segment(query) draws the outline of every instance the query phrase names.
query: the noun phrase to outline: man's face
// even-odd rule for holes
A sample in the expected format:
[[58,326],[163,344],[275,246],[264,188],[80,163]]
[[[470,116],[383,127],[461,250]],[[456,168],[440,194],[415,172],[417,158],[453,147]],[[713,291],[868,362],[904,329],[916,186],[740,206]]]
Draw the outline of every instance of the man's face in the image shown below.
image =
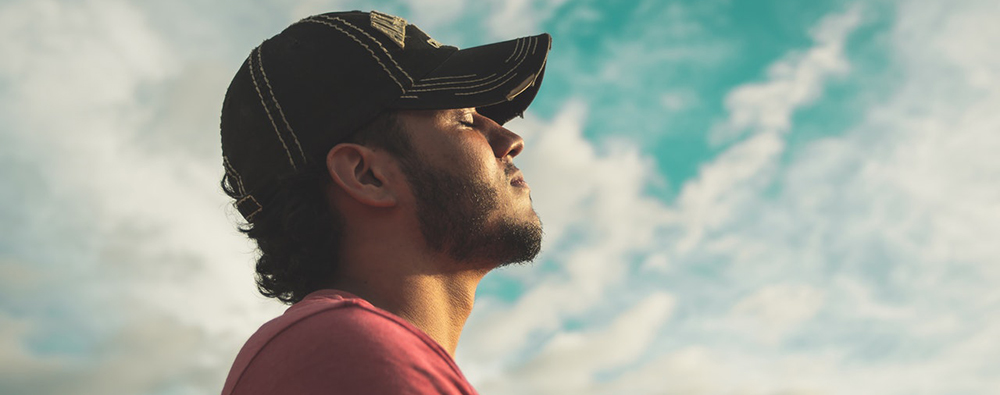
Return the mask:
[[406,111],[399,114],[400,121],[410,138],[413,152],[400,160],[404,172],[408,177],[413,193],[422,234],[431,248],[447,253],[455,260],[493,262],[499,265],[530,261],[539,253],[542,233],[540,221],[531,204],[530,189],[512,160],[523,149],[523,139],[469,108],[465,109],[425,111]]

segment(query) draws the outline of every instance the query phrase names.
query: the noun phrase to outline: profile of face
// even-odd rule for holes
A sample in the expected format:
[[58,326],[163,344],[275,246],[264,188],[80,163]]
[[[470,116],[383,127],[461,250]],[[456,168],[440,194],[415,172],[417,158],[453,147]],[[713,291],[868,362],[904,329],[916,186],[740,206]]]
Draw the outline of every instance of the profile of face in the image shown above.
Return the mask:
[[474,108],[448,110],[406,111],[399,113],[400,121],[410,138],[413,152],[399,159],[403,173],[407,176],[415,201],[421,231],[429,246],[459,261],[494,262],[500,266],[532,260],[540,251],[542,232],[541,223],[531,204],[530,190],[521,173],[511,160],[524,149],[521,137],[476,112]]

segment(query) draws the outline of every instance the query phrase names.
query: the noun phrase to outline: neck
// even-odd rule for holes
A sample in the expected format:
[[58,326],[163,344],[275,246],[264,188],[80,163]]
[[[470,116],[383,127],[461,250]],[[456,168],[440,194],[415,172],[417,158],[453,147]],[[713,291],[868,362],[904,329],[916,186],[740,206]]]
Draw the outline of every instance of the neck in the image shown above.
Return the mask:
[[[369,255],[363,265],[356,261],[347,267],[364,268],[360,273],[341,273],[333,287],[355,294],[382,309],[399,316],[423,331],[438,343],[450,354],[454,356],[462,330],[473,307],[475,292],[479,282],[489,270],[471,269],[448,271],[425,269],[441,267],[441,261],[433,259],[431,263],[423,259],[393,260],[375,261]],[[399,270],[404,267],[409,270]]]

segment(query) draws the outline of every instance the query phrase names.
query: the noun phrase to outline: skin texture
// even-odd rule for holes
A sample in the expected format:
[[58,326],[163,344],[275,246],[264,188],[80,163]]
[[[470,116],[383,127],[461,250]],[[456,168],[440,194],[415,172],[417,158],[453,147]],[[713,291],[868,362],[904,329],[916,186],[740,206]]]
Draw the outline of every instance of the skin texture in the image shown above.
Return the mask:
[[470,109],[407,111],[399,113],[399,119],[410,139],[414,154],[399,159],[385,151],[354,144],[338,144],[327,154],[327,167],[333,181],[327,191],[331,204],[344,215],[346,233],[341,254],[342,264],[331,287],[356,294],[376,306],[402,317],[424,331],[450,353],[454,354],[462,328],[473,306],[476,287],[486,273],[502,265],[531,260],[538,252],[541,236],[541,224],[531,205],[530,190],[512,161],[525,146],[521,137]]

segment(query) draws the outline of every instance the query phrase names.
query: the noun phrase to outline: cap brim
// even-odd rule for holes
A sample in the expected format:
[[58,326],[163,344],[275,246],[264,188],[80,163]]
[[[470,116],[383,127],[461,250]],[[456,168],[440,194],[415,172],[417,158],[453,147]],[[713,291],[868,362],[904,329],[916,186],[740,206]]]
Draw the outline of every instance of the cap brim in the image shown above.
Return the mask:
[[548,52],[551,46],[551,35],[541,34],[497,43],[480,46],[457,51],[432,71],[415,82],[392,107],[400,109],[441,109],[475,107],[484,115],[501,124],[523,113],[533,99],[539,88],[544,71]]

